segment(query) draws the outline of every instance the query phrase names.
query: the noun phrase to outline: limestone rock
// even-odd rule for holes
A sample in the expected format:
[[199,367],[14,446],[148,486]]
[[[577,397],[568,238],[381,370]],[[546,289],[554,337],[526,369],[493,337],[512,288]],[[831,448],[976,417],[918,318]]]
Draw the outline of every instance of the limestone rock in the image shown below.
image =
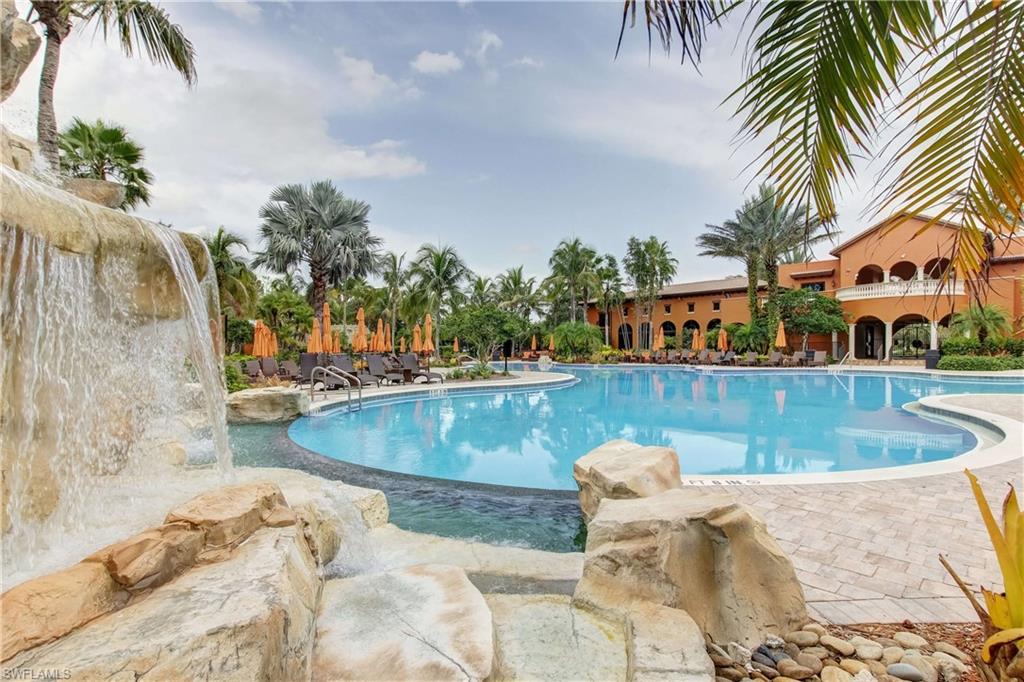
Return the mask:
[[5,614],[0,620],[2,647],[0,659],[5,661],[20,652],[63,636],[93,619],[119,608],[127,602],[129,595],[109,575],[101,563],[83,562],[61,571],[21,583],[0,595],[0,613]]
[[254,482],[218,488],[201,494],[171,510],[165,519],[165,523],[184,522],[205,530],[208,547],[225,547],[242,540],[259,527],[275,508],[287,505],[277,484],[266,482]]
[[672,448],[651,446],[645,447],[629,441],[619,439],[607,442],[576,460],[573,467],[573,474],[579,488],[580,505],[585,519],[589,521],[597,512],[601,499],[627,499],[652,496],[670,489],[681,488],[681,483],[678,456]]
[[792,632],[808,620],[802,591],[791,563],[760,520],[727,495],[678,489],[641,499],[604,501],[589,527],[583,575],[575,591],[574,600],[594,608],[621,611],[638,602],[650,602],[682,609],[689,613],[701,629],[718,642],[734,641],[755,648],[766,632]]
[[133,537],[102,549],[85,560],[100,562],[119,585],[135,590],[143,589],[163,584],[192,565],[204,547],[206,536],[204,531],[187,524],[167,524],[143,532]]
[[956,658],[961,662],[966,664],[972,661],[971,657],[958,648],[953,645],[943,641],[939,641],[934,644],[934,648],[936,652],[941,652]]
[[802,629],[803,630],[814,633],[820,637],[820,636],[828,634],[827,628],[818,623],[812,622],[803,626]]
[[498,682],[506,680],[621,680],[626,679],[627,661],[625,635],[622,625],[602,619],[591,613],[574,607],[567,595],[533,595],[489,594],[484,597],[493,615],[495,646],[494,669],[489,679]]
[[484,680],[490,674],[494,655],[492,615],[484,599],[460,568],[444,565],[418,565],[399,570],[329,581],[325,587],[317,624],[317,643],[314,653],[313,680],[428,679]]
[[0,124],[0,164],[8,166],[23,173],[29,173],[33,172],[38,151],[38,145],[33,141],[13,133]]
[[938,682],[938,670],[923,656],[919,653],[911,652],[907,652],[899,665],[908,665],[912,666],[918,670],[922,676],[924,682]]
[[813,632],[801,630],[788,633],[783,637],[785,641],[796,645],[800,647],[807,647],[816,645],[819,640],[819,635]]
[[934,663],[944,682],[958,682],[963,675],[967,670],[967,666],[960,660],[954,656],[937,650],[932,656]]
[[113,209],[120,208],[125,200],[126,190],[125,186],[114,182],[90,178],[67,178],[64,182],[64,186],[67,191],[81,199]]
[[855,646],[850,642],[834,636],[827,635],[820,638],[820,644],[825,647],[843,656],[851,656],[855,654]]
[[703,636],[698,626],[686,612],[673,608],[651,604],[643,604],[631,609],[627,618],[627,642],[629,654],[630,673],[627,679],[637,682],[644,680],[672,680],[678,682],[709,682],[715,673],[715,668],[705,649]]
[[827,666],[823,668],[820,677],[823,682],[852,682],[853,676],[848,672],[836,666]]
[[[261,529],[234,550],[228,560],[194,568],[140,600],[60,639],[21,654],[10,661],[9,666],[42,669],[71,669],[79,679],[142,679],[295,680],[308,679],[317,599],[321,584],[315,562],[297,526]],[[107,575],[98,563],[82,563],[86,566]]]
[[882,652],[882,657],[881,659],[884,664],[889,665],[900,662],[905,654],[905,650],[901,647],[897,646],[890,646],[884,648]]
[[929,645],[927,640],[920,636],[914,633],[906,631],[899,631],[894,634],[893,638],[899,645],[905,649],[920,649]]
[[247,424],[286,421],[294,419],[309,411],[309,393],[300,389],[280,386],[246,389],[229,394],[227,402],[227,418],[229,423]]
[[41,43],[41,38],[30,23],[19,17],[14,0],[4,0],[0,6],[0,101],[6,100],[17,86],[22,75],[33,59]]
[[909,664],[900,662],[887,666],[887,671],[889,675],[910,682],[921,682],[925,679],[920,671],[916,667]]

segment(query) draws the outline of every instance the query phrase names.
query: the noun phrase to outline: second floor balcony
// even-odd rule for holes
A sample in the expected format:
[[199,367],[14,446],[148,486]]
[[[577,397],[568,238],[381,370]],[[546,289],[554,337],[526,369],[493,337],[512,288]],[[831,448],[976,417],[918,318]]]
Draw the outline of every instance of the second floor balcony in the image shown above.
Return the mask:
[[916,279],[907,281],[893,281],[869,283],[838,289],[835,294],[837,299],[841,301],[847,301],[878,298],[895,298],[913,296],[961,295],[965,293],[963,282],[943,281],[939,279]]

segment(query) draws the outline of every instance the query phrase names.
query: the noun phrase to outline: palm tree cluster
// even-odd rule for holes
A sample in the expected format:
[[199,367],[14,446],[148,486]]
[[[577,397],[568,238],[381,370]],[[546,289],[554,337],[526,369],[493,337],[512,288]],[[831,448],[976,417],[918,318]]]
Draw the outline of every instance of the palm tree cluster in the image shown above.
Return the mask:
[[[652,236],[644,241],[632,236],[627,243],[627,252],[623,262],[625,270],[634,288],[636,304],[634,310],[637,334],[637,345],[642,348],[651,348],[653,341],[652,313],[661,291],[676,273],[677,260],[671,256],[667,243]],[[647,322],[641,323],[644,318]]]
[[69,177],[116,181],[125,187],[125,196],[121,209],[134,208],[140,203],[148,204],[150,199],[149,186],[152,182],[152,177],[148,170],[142,166],[144,155],[143,148],[132,139],[123,127],[106,123],[101,120],[90,123],[77,118],[59,135],[61,171]]

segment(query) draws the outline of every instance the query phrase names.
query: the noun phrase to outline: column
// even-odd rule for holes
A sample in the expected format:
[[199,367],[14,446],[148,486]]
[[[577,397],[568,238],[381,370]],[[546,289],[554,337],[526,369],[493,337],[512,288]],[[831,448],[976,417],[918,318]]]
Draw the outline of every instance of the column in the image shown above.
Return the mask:
[[925,278],[924,267],[922,266],[918,266],[916,279],[919,281],[923,281]]
[[885,322],[885,339],[884,358],[888,361],[892,359],[892,352],[893,330],[891,322]]
[[929,350],[938,350],[938,323],[935,321],[930,321],[930,333]]
[[890,273],[889,269],[884,269],[883,272],[883,282],[886,283],[890,282]]
[[855,337],[856,324],[854,323],[849,324],[848,339],[848,349],[851,354],[851,358],[856,358],[855,347]]
[[831,334],[831,356],[837,360],[842,360],[838,356],[838,335],[834,330]]

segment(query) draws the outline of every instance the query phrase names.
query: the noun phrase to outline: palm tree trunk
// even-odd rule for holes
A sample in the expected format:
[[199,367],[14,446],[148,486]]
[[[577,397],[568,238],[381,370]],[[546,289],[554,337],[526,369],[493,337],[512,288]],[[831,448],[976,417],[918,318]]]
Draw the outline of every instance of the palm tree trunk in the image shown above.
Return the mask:
[[312,282],[312,304],[314,315],[321,324],[323,323],[323,306],[326,296],[326,277],[324,264],[319,261],[314,261],[310,263],[310,274]]
[[764,266],[767,284],[766,313],[769,323],[768,334],[773,334],[777,326],[779,318],[777,297],[778,293],[778,264],[765,261]]
[[33,5],[45,27],[46,41],[38,94],[37,136],[42,157],[56,174],[60,170],[59,139],[53,101],[56,81],[58,72],[62,42],[70,30],[70,21],[61,17],[60,2],[33,0]]
[[576,323],[576,310],[577,306],[576,304],[575,289],[573,285],[570,285],[570,303],[571,307],[570,312],[570,318],[571,322]]
[[749,314],[751,324],[756,321],[759,314],[757,296],[758,264],[756,259],[747,259],[746,263],[747,277],[747,293]]
[[610,347],[610,306],[606,304],[604,307],[604,329],[605,345]]

